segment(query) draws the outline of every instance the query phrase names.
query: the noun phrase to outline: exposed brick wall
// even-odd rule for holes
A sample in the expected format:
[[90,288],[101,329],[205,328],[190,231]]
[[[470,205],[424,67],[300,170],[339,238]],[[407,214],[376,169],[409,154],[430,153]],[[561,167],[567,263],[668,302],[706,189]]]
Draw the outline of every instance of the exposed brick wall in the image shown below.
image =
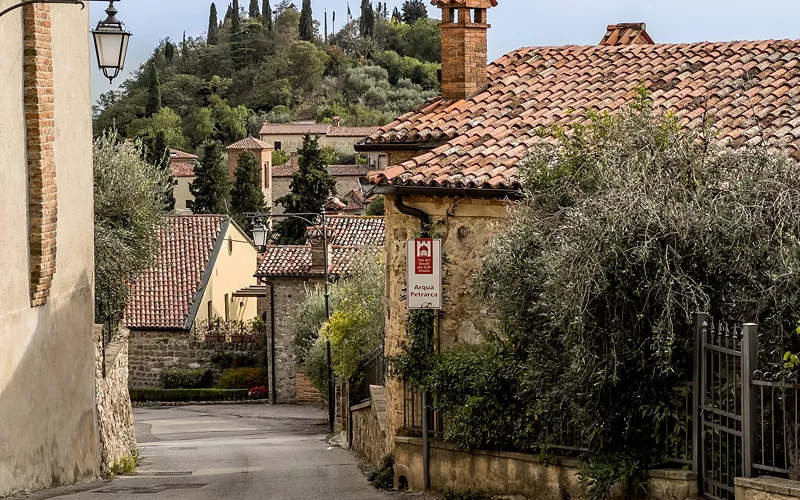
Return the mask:
[[488,84],[487,61],[487,38],[489,26],[486,22],[486,9],[450,8],[444,8],[441,27],[442,41],[442,96],[449,99],[462,99],[473,94]]
[[222,374],[222,370],[211,364],[211,357],[218,352],[227,352],[233,354],[244,354],[261,359],[263,354],[262,346],[258,344],[237,344],[194,342],[190,332],[153,331],[131,330],[129,341],[129,386],[135,388],[160,387],[160,373],[164,368],[198,366],[212,369],[215,383]]
[[295,378],[296,403],[313,404],[320,403],[322,400],[321,396],[312,383],[309,377],[305,373],[297,372]]
[[43,4],[34,4],[23,7],[24,33],[24,99],[26,119],[26,135],[28,178],[30,277],[30,294],[32,308],[46,304],[56,267],[56,243],[57,209],[56,175],[53,146],[55,140],[54,121],[54,95],[50,6]]

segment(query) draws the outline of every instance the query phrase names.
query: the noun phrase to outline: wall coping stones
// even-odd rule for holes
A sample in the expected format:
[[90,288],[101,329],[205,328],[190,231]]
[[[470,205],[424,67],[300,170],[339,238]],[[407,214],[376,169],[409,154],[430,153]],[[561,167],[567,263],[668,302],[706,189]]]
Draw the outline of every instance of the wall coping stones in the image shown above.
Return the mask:
[[652,478],[656,478],[686,481],[693,480],[697,480],[697,472],[689,471],[678,469],[653,469],[648,471],[647,477]]
[[772,477],[761,477],[759,478],[735,478],[735,486],[776,494],[796,497],[800,497],[800,482],[782,478]]

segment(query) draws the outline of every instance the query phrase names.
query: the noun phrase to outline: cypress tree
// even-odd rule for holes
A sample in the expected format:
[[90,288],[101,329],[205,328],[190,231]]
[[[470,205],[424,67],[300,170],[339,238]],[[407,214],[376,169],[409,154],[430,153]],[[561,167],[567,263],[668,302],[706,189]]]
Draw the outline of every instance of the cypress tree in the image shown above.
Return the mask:
[[228,205],[229,183],[227,176],[227,171],[224,160],[222,144],[218,141],[207,141],[202,145],[201,158],[199,164],[195,170],[195,178],[190,187],[190,191],[194,198],[190,205],[192,212],[200,214],[224,214],[228,212]]
[[[318,213],[331,196],[336,194],[336,182],[325,167],[322,151],[318,143],[318,137],[312,137],[307,134],[304,138],[302,148],[298,151],[299,157],[299,170],[293,174],[290,184],[290,193],[276,200],[285,208],[285,213]],[[306,239],[306,226],[302,221],[289,219],[282,222],[275,227],[280,235],[280,244],[303,244]]]
[[265,200],[263,192],[261,188],[262,183],[260,166],[255,154],[250,151],[243,151],[238,158],[234,184],[231,191],[231,210],[234,218],[244,227],[248,224],[243,214],[250,212],[259,212],[263,211],[265,204]]
[[239,0],[233,0],[232,11],[232,17],[231,15],[232,23],[232,32],[236,33],[240,31],[241,24],[240,13]]
[[250,19],[260,19],[261,16],[259,7],[258,0],[250,0],[249,11],[249,15]]
[[212,2],[210,9],[209,21],[207,37],[207,43],[210,45],[216,45],[218,40],[218,17],[216,5]]
[[186,32],[184,29],[181,50],[181,57],[184,62],[188,60],[188,45],[186,36]]
[[273,31],[273,23],[272,10],[270,0],[263,0],[262,13],[262,23],[269,31]]
[[162,192],[159,197],[163,202],[166,211],[171,211],[175,208],[174,187],[174,180],[170,163],[170,155],[169,146],[166,139],[166,135],[163,130],[159,130],[155,135],[148,135],[142,138],[143,147],[142,156],[145,161],[165,172],[166,179]]
[[224,20],[225,21],[231,20],[233,15],[233,9],[231,4],[229,4],[225,15]]
[[173,62],[175,53],[175,45],[173,44],[169,41],[165,42],[164,54],[167,60],[170,64]]
[[311,4],[311,0],[303,0],[299,24],[299,39],[307,41],[313,41],[314,30],[313,29],[313,21]]
[[359,20],[359,30],[362,37],[372,36],[374,29],[374,11],[371,2],[368,0],[362,0],[361,7],[361,16]]
[[162,106],[160,84],[158,73],[155,63],[152,63],[151,65],[148,83],[148,94],[145,109],[145,117],[148,118],[157,113],[161,110]]

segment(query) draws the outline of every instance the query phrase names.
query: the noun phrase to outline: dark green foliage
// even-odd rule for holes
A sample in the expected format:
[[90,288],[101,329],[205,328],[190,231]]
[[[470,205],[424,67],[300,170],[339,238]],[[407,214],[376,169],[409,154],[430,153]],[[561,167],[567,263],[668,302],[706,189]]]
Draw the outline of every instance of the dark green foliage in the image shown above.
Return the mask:
[[262,24],[266,27],[268,31],[273,31],[274,26],[273,19],[273,14],[271,6],[270,0],[263,0],[262,13]]
[[221,390],[223,389],[162,389],[140,388],[129,388],[131,402],[190,402],[223,401],[236,401],[247,400],[249,389]]
[[231,30],[234,35],[239,32],[241,28],[241,11],[239,3],[239,0],[233,0],[232,4],[231,17]]
[[164,50],[164,54],[167,61],[171,64],[173,61],[175,54],[175,46],[169,41],[168,40],[165,44]]
[[147,100],[145,106],[144,115],[148,118],[160,111],[162,106],[160,82],[159,79],[158,70],[154,62],[150,66],[148,80]]
[[393,455],[387,454],[382,458],[380,467],[370,473],[368,477],[370,484],[376,488],[384,490],[391,490],[394,486],[394,460]]
[[[293,174],[290,184],[290,193],[275,201],[283,206],[286,213],[319,213],[324,205],[330,197],[336,194],[335,181],[323,164],[322,151],[318,143],[319,138],[305,135],[302,148],[298,151],[299,157],[299,170]],[[306,239],[306,230],[307,224],[300,220],[288,219],[277,225],[276,230],[280,237],[280,244],[304,244]]]
[[249,9],[249,15],[250,19],[256,20],[260,20],[261,16],[258,0],[250,0]]
[[267,386],[269,377],[267,368],[261,367],[244,367],[242,368],[234,368],[225,372],[217,385],[217,389],[248,389],[261,386]]
[[142,138],[143,151],[142,149],[143,159],[163,172],[164,179],[163,192],[160,197],[164,205],[165,210],[171,211],[175,208],[174,187],[175,186],[170,163],[170,151],[164,131],[159,131],[154,135],[149,135]]
[[375,15],[372,3],[368,0],[362,0],[361,5],[361,16],[359,20],[359,30],[361,37],[370,37],[373,35],[375,26]]
[[205,369],[175,368],[167,368],[162,370],[159,377],[162,387],[166,389],[199,389],[211,387],[212,379],[211,370]]
[[303,0],[299,24],[299,39],[307,41],[314,41],[314,30],[312,13],[311,0]]
[[195,169],[195,178],[190,185],[190,192],[194,197],[190,209],[197,214],[228,214],[228,206],[229,184],[226,167],[222,151],[222,144],[217,141],[207,141],[202,147],[199,164]]
[[391,20],[394,22],[398,22],[396,23],[402,22],[402,17],[397,7],[395,7],[392,16]]
[[238,158],[233,187],[231,191],[231,210],[234,217],[242,227],[246,227],[247,221],[243,214],[247,213],[262,212],[265,206],[265,198],[262,189],[262,176],[261,169],[255,154],[250,151],[243,151]]
[[214,365],[224,369],[233,368],[245,368],[256,367],[259,365],[260,361],[254,357],[243,354],[232,354],[228,352],[221,351],[216,353],[211,357],[211,361]]
[[207,43],[210,45],[216,45],[218,40],[218,27],[219,25],[217,9],[215,3],[212,2],[210,9],[209,22],[207,32]]
[[420,19],[427,19],[428,15],[427,8],[423,0],[406,0],[402,6],[402,21],[407,24],[412,25],[416,23]]
[[384,198],[383,196],[378,196],[374,201],[369,204],[367,208],[366,215],[371,216],[381,216],[385,215]]

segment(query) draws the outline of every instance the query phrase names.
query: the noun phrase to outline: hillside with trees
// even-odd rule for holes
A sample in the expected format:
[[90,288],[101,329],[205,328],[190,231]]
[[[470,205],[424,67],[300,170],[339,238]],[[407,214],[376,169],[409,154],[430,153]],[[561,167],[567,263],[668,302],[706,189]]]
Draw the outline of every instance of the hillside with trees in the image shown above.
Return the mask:
[[215,153],[203,147],[209,140],[229,144],[250,135],[257,135],[262,123],[301,120],[329,121],[335,116],[341,117],[343,125],[382,125],[439,93],[438,73],[441,59],[438,20],[428,19],[424,1],[408,0],[391,11],[386,3],[362,0],[360,17],[351,20],[325,40],[324,29],[313,17],[312,0],[299,0],[300,7],[290,1],[250,0],[245,6],[234,0],[230,6],[210,4],[207,35],[200,38],[185,38],[177,43],[168,39],[162,40],[150,57],[119,89],[102,95],[95,109],[95,134],[99,136],[105,130],[116,127],[122,137],[146,139],[158,137],[170,147],[209,155]]

